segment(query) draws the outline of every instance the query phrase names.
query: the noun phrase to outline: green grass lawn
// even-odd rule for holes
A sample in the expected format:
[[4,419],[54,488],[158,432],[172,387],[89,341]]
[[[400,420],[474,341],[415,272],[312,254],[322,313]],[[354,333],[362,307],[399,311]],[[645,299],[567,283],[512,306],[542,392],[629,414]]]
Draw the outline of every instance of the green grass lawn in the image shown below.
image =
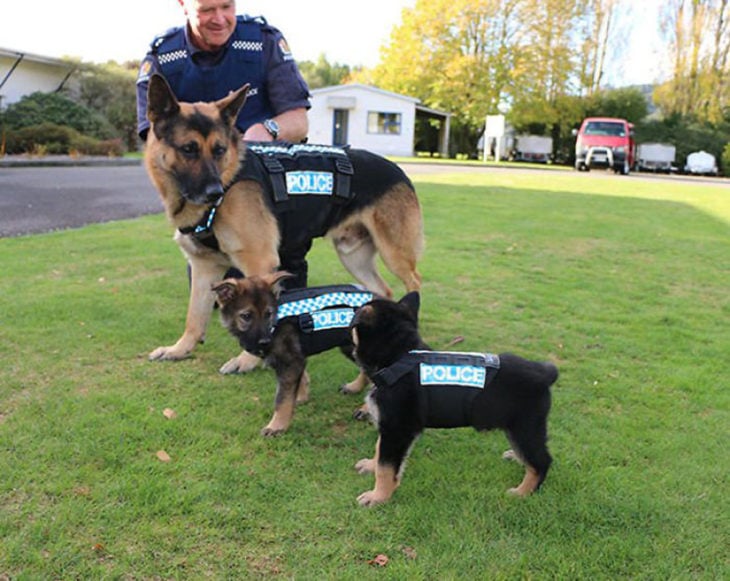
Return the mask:
[[[242,376],[222,376],[216,370],[238,350],[214,316],[206,341],[189,360],[175,363],[147,362],[149,350],[176,341],[183,328],[188,293],[184,262],[162,215],[0,242],[0,579],[230,579],[253,578],[339,579],[718,579],[730,577],[730,508],[728,504],[730,423],[730,187],[562,172],[551,175],[490,171],[425,177],[416,181],[425,216],[427,247],[422,264],[422,333],[435,349],[462,335],[456,350],[511,352],[551,360],[561,368],[549,427],[554,466],[540,492],[524,500],[504,494],[521,480],[522,468],[499,458],[508,445],[502,433],[479,434],[467,429],[426,432],[413,449],[402,484],[389,504],[368,510],[357,506],[356,497],[373,483],[352,468],[358,459],[372,455],[377,433],[371,425],[350,418],[362,398],[338,394],[338,385],[354,377],[355,368],[336,352],[311,358],[312,400],[297,410],[290,432],[274,440],[258,436],[273,410],[274,378],[269,369]],[[350,282],[328,244],[320,240],[311,253],[310,284]],[[372,562],[379,554],[389,558],[385,568]],[[162,463],[155,454],[163,449],[172,460]],[[178,414],[171,420],[162,413],[168,407]]]

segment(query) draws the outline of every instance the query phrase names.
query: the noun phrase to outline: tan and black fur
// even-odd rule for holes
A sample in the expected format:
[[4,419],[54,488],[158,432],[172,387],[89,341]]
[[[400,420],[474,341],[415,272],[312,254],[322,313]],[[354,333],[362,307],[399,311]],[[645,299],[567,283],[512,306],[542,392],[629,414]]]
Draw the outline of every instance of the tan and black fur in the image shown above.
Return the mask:
[[[145,163],[148,174],[158,190],[169,221],[177,228],[175,239],[191,265],[191,291],[184,333],[175,344],[154,349],[148,357],[154,360],[175,360],[187,357],[199,342],[203,341],[215,300],[211,285],[221,280],[229,267],[236,267],[247,276],[268,274],[276,270],[280,262],[278,251],[282,242],[276,215],[272,212],[257,181],[235,179],[245,152],[245,146],[235,128],[236,115],[246,101],[247,85],[214,103],[179,103],[163,77],[153,74],[148,87],[148,117],[152,125],[146,143]],[[375,256],[380,255],[386,267],[398,277],[409,291],[420,289],[421,278],[416,265],[423,248],[423,230],[420,206],[410,181],[393,163],[368,153],[368,167],[374,180],[384,170],[401,172],[403,178],[383,192],[370,192],[366,186],[357,192],[357,203],[346,207],[338,222],[331,225],[327,232],[343,265],[367,289],[382,296],[391,296],[392,292],[377,270]],[[178,229],[196,225],[209,209],[211,202],[226,191],[212,227],[220,250],[208,248]],[[258,363],[258,359],[244,352],[221,367],[223,373],[248,371]],[[358,174],[358,163],[353,159],[354,172]]]
[[412,447],[425,428],[470,426],[480,431],[499,429],[505,432],[512,447],[503,457],[517,460],[525,465],[525,473],[521,483],[508,492],[523,497],[538,489],[547,475],[552,459],[547,447],[547,419],[551,404],[550,388],[559,375],[553,363],[528,360],[513,354],[505,353],[498,355],[500,362],[497,373],[462,409],[461,421],[448,424],[435,420],[446,406],[433,405],[435,401],[443,405],[444,399],[431,400],[434,394],[420,384],[418,366],[411,371],[391,376],[394,380],[383,383],[377,380],[377,376],[413,352],[432,352],[419,335],[417,321],[420,300],[417,292],[410,292],[398,302],[377,299],[360,307],[351,323],[355,359],[375,385],[368,395],[368,408],[378,427],[379,433],[374,457],[360,460],[354,466],[359,473],[375,474],[375,487],[357,497],[362,506],[371,506],[388,501],[401,482],[406,459]]
[[[213,286],[219,304],[222,324],[234,336],[245,351],[261,358],[276,374],[277,382],[274,413],[270,421],[260,432],[265,436],[276,436],[287,430],[291,423],[296,405],[309,400],[310,380],[306,368],[306,359],[309,354],[303,344],[301,331],[296,316],[277,320],[278,298],[280,294],[279,281],[292,275],[281,271],[267,275],[247,277],[243,279],[227,279]],[[316,353],[337,347],[352,360],[352,345],[349,330],[345,327],[340,330],[326,331],[326,341],[319,344]],[[361,372],[356,379],[340,387],[343,393],[358,393],[367,385],[367,378]]]

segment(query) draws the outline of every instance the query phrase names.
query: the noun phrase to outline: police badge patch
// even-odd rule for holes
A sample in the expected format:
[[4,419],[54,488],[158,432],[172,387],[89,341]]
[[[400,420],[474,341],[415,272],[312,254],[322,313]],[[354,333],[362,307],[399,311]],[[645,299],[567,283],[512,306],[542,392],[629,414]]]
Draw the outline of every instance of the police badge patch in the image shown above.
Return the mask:
[[281,55],[284,60],[293,60],[293,56],[290,48],[286,40],[283,37],[279,40],[278,45]]

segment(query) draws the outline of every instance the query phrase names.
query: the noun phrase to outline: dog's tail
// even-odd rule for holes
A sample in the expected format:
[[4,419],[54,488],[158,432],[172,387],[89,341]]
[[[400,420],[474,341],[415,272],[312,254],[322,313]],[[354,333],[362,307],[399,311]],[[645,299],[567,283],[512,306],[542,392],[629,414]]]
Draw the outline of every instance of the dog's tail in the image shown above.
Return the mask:
[[510,353],[503,353],[499,355],[501,363],[499,374],[507,384],[512,386],[512,391],[523,392],[525,396],[533,396],[538,393],[545,393],[557,381],[559,374],[558,368],[552,362],[535,361],[526,359]]

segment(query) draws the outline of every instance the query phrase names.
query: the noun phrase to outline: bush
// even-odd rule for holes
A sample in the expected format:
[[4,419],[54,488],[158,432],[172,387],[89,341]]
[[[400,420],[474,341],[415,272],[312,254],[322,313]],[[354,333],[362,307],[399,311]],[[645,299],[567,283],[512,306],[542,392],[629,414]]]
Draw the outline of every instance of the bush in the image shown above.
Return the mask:
[[36,125],[8,131],[6,135],[6,154],[20,154],[27,153],[39,155],[48,155],[55,154],[59,155],[73,153],[87,155],[121,156],[124,151],[121,139],[100,140],[82,134],[73,128],[52,123],[43,123]]
[[50,124],[71,128],[81,133],[100,139],[107,139],[115,137],[115,131],[105,119],[87,107],[78,104],[66,97],[58,93],[47,93],[35,92],[8,106],[3,115],[4,123],[7,129],[18,130],[30,127]]

